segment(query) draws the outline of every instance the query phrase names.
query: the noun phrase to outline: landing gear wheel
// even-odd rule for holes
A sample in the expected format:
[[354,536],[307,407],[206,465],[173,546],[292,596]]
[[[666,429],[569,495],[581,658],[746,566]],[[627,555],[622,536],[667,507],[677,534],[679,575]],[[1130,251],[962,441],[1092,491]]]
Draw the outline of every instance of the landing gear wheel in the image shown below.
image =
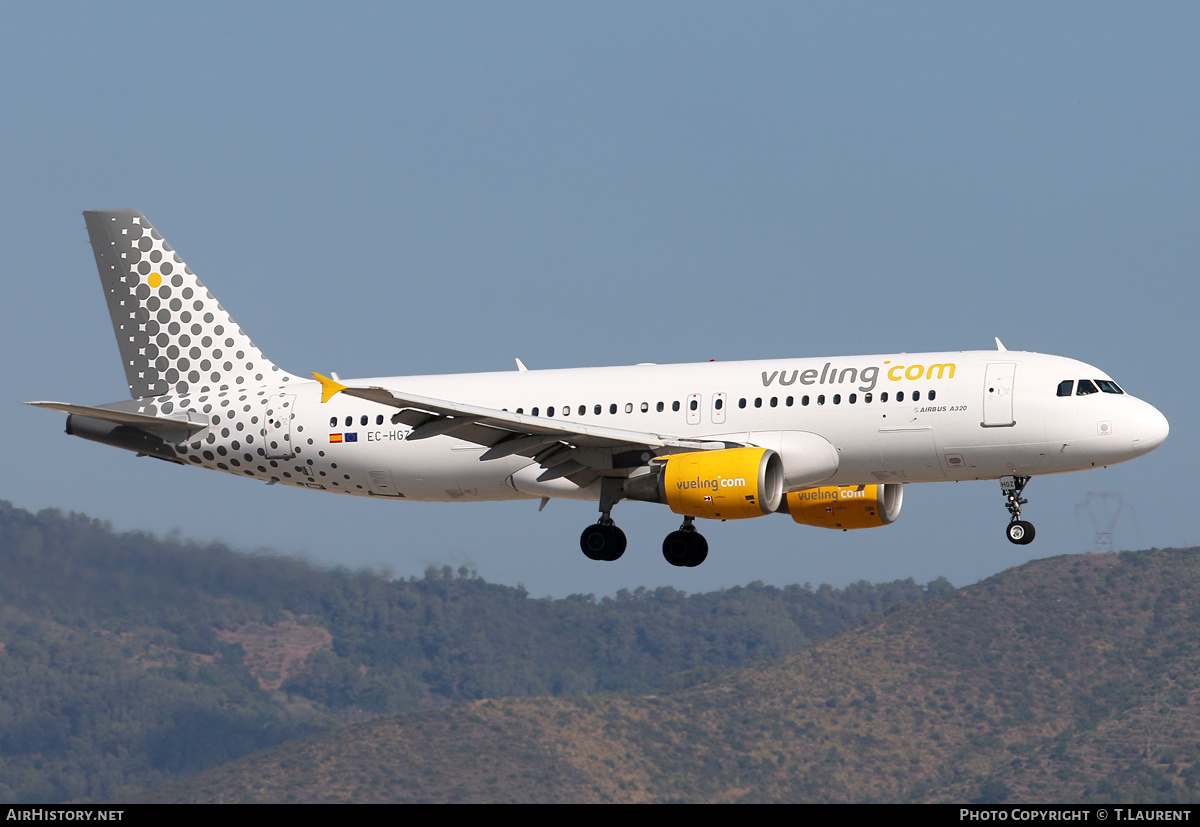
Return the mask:
[[1024,489],[1032,477],[1028,476],[1007,476],[1000,479],[1002,493],[1006,500],[1006,507],[1010,514],[1010,522],[1006,530],[1006,535],[1010,542],[1020,545],[1026,545],[1032,542],[1035,536],[1034,526],[1030,522],[1021,520],[1021,506],[1029,502],[1022,497]]
[[1035,534],[1035,528],[1031,522],[1018,520],[1010,523],[1006,531],[1006,535],[1010,542],[1020,545],[1025,545],[1030,543],[1034,540]]
[[588,526],[580,536],[580,547],[584,554],[591,560],[604,561],[615,561],[623,555],[627,545],[626,535],[617,525],[599,523]]
[[671,532],[665,539],[663,543],[663,554],[665,559],[674,566],[687,567],[697,567],[706,560],[708,552],[708,545],[706,539],[691,527]]

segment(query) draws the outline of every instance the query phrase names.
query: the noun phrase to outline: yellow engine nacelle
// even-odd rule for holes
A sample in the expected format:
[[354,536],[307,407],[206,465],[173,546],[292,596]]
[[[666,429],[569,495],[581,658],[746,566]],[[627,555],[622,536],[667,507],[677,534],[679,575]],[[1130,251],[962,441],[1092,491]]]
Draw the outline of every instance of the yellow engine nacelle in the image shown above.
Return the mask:
[[634,499],[665,503],[677,514],[721,520],[757,517],[777,511],[782,504],[784,475],[782,461],[777,453],[769,449],[747,447],[693,452],[671,455],[654,461],[660,468],[653,473],[628,479],[623,496]]
[[873,484],[853,486],[827,486],[807,489],[787,494],[783,508],[797,523],[825,528],[846,530],[876,527],[892,523],[900,514],[903,498],[903,486],[899,484]]

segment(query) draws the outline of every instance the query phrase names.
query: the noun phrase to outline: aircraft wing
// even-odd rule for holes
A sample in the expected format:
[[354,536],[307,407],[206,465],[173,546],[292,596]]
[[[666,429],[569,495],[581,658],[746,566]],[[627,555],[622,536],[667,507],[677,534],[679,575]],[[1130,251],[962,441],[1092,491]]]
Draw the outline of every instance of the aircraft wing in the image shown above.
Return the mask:
[[723,441],[687,439],[672,435],[635,431],[515,413],[491,408],[422,396],[376,386],[361,388],[349,387],[314,372],[322,387],[322,403],[339,393],[400,409],[391,419],[393,424],[406,424],[412,428],[406,439],[416,440],[445,434],[488,447],[479,460],[486,461],[514,455],[527,456],[547,468],[538,481],[568,476],[578,483],[617,468],[635,467],[649,460],[642,455],[648,451],[653,455],[737,447],[742,444]]

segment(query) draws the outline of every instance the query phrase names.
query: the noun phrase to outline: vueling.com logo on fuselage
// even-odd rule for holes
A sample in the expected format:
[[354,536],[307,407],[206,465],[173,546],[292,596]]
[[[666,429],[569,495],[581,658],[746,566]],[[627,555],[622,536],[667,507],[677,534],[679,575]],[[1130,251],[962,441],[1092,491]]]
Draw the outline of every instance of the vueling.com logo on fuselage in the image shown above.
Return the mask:
[[704,479],[698,478],[690,480],[681,480],[676,482],[677,490],[694,490],[698,489],[709,490],[716,490],[720,488],[739,487],[746,487],[746,482],[745,478],[729,478],[718,477],[711,479]]
[[954,379],[956,363],[893,365],[889,359],[880,366],[870,366],[861,368],[851,367],[838,368],[827,362],[820,371],[814,368],[803,370],[762,371],[762,380],[764,387],[769,386],[777,380],[780,386],[789,386],[798,382],[802,385],[827,385],[859,382],[858,391],[867,392],[874,390],[882,372],[890,381],[942,379]]

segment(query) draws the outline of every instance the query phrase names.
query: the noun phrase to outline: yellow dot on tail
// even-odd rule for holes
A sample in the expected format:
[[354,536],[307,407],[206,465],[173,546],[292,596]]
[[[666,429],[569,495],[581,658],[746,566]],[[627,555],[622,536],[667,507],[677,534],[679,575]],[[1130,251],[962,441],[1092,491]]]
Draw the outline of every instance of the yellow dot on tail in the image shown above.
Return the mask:
[[148,283],[151,288],[155,288],[159,287],[162,281],[161,274],[154,272],[149,275],[148,279]]

